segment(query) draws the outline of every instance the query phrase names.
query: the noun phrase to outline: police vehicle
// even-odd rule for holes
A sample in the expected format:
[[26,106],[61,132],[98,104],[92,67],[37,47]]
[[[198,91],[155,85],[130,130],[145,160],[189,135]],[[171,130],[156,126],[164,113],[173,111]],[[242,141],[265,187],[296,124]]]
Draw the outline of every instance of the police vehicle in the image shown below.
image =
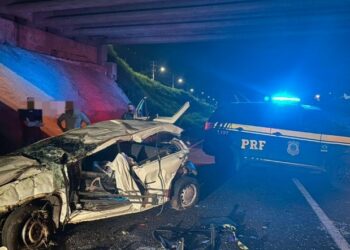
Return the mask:
[[323,171],[328,173],[332,184],[340,188],[348,189],[350,181],[350,138],[350,126],[345,116],[324,111],[317,107],[300,104],[300,98],[280,97],[273,97],[269,102],[255,103],[233,103],[223,108],[217,109],[205,124],[205,138],[203,148],[206,153],[215,156],[220,165],[226,164],[232,170],[238,170],[244,165],[251,162],[284,165],[296,167],[304,167]]

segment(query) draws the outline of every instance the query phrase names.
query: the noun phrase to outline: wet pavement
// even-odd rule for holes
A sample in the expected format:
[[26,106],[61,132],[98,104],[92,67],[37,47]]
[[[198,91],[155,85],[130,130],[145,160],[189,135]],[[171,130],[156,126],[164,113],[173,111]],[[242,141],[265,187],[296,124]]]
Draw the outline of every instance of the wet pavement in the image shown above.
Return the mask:
[[[157,228],[166,226],[186,228],[211,223],[219,224],[226,223],[234,224],[237,228],[239,239],[251,249],[340,249],[333,237],[340,237],[350,242],[350,198],[348,193],[337,191],[329,185],[324,175],[303,170],[272,167],[262,167],[248,168],[236,175],[231,176],[220,171],[220,166],[210,165],[200,167],[201,200],[199,204],[194,208],[184,211],[174,211],[167,206],[163,208],[156,208],[147,212],[99,221],[67,226],[64,232],[59,233],[56,239],[58,245],[55,249],[159,249],[160,245],[152,236],[152,232]],[[297,188],[295,181],[301,184],[320,209],[327,217],[336,230],[332,232],[320,222],[325,218],[319,218],[305,198],[304,194]],[[341,249],[347,249],[344,244]]]

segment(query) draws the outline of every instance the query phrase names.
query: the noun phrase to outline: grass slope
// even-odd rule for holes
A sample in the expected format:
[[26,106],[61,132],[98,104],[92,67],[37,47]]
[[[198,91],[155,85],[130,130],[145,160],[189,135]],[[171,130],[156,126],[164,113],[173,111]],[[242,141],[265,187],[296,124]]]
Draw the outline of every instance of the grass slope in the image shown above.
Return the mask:
[[109,60],[118,64],[118,84],[129,98],[135,105],[144,97],[148,96],[148,107],[151,114],[158,114],[161,116],[172,116],[186,101],[190,101],[190,107],[186,114],[176,123],[185,130],[185,134],[191,134],[191,137],[200,137],[202,133],[203,123],[207,120],[214,108],[214,107],[199,100],[192,95],[180,89],[173,89],[157,81],[153,81],[148,77],[133,70],[123,59],[119,58],[113,47],[109,47]]

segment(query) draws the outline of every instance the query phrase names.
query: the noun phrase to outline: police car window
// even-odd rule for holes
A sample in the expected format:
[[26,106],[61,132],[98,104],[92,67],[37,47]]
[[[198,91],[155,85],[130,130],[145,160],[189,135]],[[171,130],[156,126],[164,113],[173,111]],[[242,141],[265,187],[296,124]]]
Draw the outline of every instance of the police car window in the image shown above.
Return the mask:
[[332,112],[334,113],[326,113],[327,121],[328,122],[324,123],[325,129],[324,134],[330,134],[344,136],[350,136],[350,119],[346,116],[339,114]]
[[241,123],[250,125],[266,127],[270,127],[271,125],[270,121],[269,112],[266,108],[265,106],[251,106],[242,112],[239,118],[240,120],[241,118]]
[[276,128],[288,130],[300,130],[302,123],[302,115],[299,108],[295,106],[277,105],[270,108],[270,115],[273,129],[274,128]]
[[244,103],[242,104],[231,104],[230,108],[226,114],[221,116],[222,120],[222,121],[235,123],[247,125],[262,126],[270,126],[268,114],[269,113],[265,106],[267,105],[261,105],[263,104],[253,103]]
[[323,113],[319,110],[302,110],[301,125],[301,127],[297,130],[305,132],[318,133],[323,133],[325,130],[325,124],[327,124],[327,120]]
[[324,115],[320,110],[314,109],[309,109],[302,107],[298,106],[294,106],[290,105],[292,106],[278,107],[275,109],[273,117],[274,121],[274,127],[282,129],[292,130],[297,131],[315,133],[323,133],[325,130],[325,124],[327,123],[326,119]]
[[210,121],[215,122],[226,122],[237,123],[237,113],[239,113],[239,109],[243,106],[236,104],[230,104],[228,105],[220,106],[211,117],[210,120]]

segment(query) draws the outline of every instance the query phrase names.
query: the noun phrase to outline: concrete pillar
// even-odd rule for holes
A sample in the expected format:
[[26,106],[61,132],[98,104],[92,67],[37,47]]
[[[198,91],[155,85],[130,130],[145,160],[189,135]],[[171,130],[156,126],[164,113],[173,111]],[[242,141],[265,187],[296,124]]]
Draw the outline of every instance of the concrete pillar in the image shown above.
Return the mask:
[[98,53],[97,58],[97,63],[101,65],[105,65],[105,64],[107,61],[108,50],[108,46],[106,45],[102,45],[98,47],[97,52]]
[[116,63],[111,62],[107,62],[108,58],[108,45],[102,45],[97,48],[97,50],[98,56],[97,54],[98,64],[99,64],[105,67],[106,71],[106,76],[111,79],[113,80],[117,80],[117,67]]
[[106,62],[105,64],[107,76],[108,77],[113,80],[116,81],[117,79],[117,64],[112,62]]
[[4,19],[0,18],[0,43],[5,43],[5,42],[12,45],[12,46],[16,46],[17,44],[18,28],[14,22]]

